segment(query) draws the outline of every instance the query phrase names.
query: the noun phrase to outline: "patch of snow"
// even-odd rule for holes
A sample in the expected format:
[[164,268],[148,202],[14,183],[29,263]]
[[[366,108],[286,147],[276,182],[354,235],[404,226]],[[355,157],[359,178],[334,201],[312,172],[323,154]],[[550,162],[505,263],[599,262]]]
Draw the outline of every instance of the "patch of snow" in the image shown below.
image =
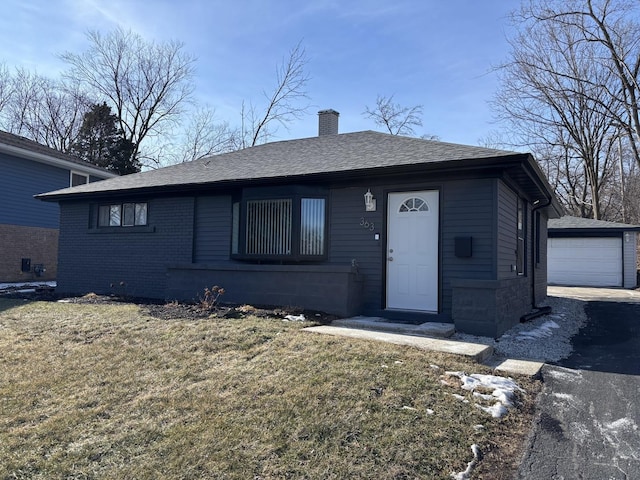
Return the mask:
[[426,412],[428,415],[433,415],[435,413],[434,410],[433,410],[429,408],[428,409],[427,407]]
[[415,408],[410,406],[406,406],[406,405],[401,408],[404,410],[410,410],[414,411],[418,409]]
[[441,368],[438,365],[432,364],[431,363],[430,368],[434,370],[438,370]]
[[476,397],[478,397],[484,400],[490,401],[493,400],[493,396],[488,394],[484,394],[477,392],[473,392],[473,396]]
[[586,425],[582,423],[576,422],[570,422],[569,426],[572,433],[572,437],[577,439],[579,444],[582,445],[591,437],[592,433]]
[[403,364],[403,362],[398,360],[397,359],[394,363],[394,364],[399,365]]
[[464,403],[469,403],[469,401],[463,395],[455,394],[451,394],[453,397],[463,402]]
[[485,426],[480,424],[476,424],[478,425],[474,425],[473,427],[476,432],[480,432],[484,430],[485,430]]
[[562,400],[568,401],[572,401],[574,400],[574,396],[570,394],[562,393],[552,393],[552,396],[558,398]]
[[564,369],[554,369],[544,373],[545,374],[563,382],[575,381],[579,381],[582,377],[582,373],[578,370]]
[[514,326],[500,337],[496,339],[457,333],[450,339],[493,346],[496,355],[508,358],[549,362],[556,362],[569,356],[572,350],[570,339],[576,334],[586,321],[586,315],[584,311],[585,302],[580,300],[555,297],[548,297],[544,303],[552,308],[551,313]]
[[521,332],[516,336],[516,340],[525,341],[534,340],[542,338],[546,338],[553,335],[553,329],[559,329],[560,327],[554,320],[549,320],[541,325],[531,330]]
[[[479,374],[466,375],[464,372],[450,371],[446,371],[446,375],[457,377],[462,381],[461,388],[473,392],[474,397],[482,399],[486,401],[495,401],[494,404],[488,407],[476,404],[477,407],[490,414],[495,418],[499,418],[506,414],[509,408],[513,406],[513,399],[516,391],[525,391],[512,379],[493,375]],[[474,391],[479,388],[493,391],[491,395]]]
[[474,458],[467,464],[467,468],[462,472],[456,473],[452,473],[451,476],[454,480],[466,480],[470,479],[473,470],[481,457],[481,452],[479,446],[476,444],[472,444],[471,448]]
[[495,404],[487,407],[483,406],[479,404],[475,404],[476,407],[484,411],[489,414],[494,418],[500,418],[508,413],[508,409],[505,405],[500,402],[496,402]]
[[637,430],[638,428],[637,424],[632,420],[634,419],[624,417],[612,422],[603,425],[608,429],[614,431]]
[[597,421],[597,427],[605,439],[615,451],[618,458],[627,460],[632,459],[636,462],[640,456],[637,450],[637,434],[638,426],[632,418],[622,417],[617,420],[600,424]]
[[[22,292],[27,292],[32,291],[36,288],[41,287],[50,287],[54,288],[58,285],[56,281],[41,281],[43,282],[35,281],[30,282],[24,282],[4,283],[0,283],[0,291],[9,290],[14,291],[18,290]],[[28,287],[28,290],[19,290],[24,288],[24,287]]]
[[297,315],[293,315],[289,314],[291,315],[286,315],[284,318],[284,320],[289,321],[305,321],[306,319],[304,315],[302,314],[295,316]]

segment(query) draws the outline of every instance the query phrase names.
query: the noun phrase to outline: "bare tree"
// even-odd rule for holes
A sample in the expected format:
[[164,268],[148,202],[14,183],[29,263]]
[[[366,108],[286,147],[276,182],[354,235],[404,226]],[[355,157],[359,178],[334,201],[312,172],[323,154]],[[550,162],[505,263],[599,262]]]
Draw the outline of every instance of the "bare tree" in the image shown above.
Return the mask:
[[220,121],[216,116],[215,109],[208,107],[202,107],[195,110],[191,116],[191,120],[187,126],[184,137],[177,160],[179,162],[186,162],[196,160],[208,156],[226,152],[233,150],[236,143],[235,132],[230,127],[228,122]]
[[16,69],[15,73],[9,80],[11,94],[5,106],[3,114],[3,128],[13,133],[21,135],[63,152],[67,152],[77,137],[84,113],[90,103],[87,96],[78,87],[67,82],[57,81],[23,69]]
[[266,142],[275,134],[278,124],[287,128],[289,123],[305,114],[309,107],[306,87],[310,78],[305,69],[308,62],[306,52],[301,43],[298,43],[276,67],[276,85],[271,92],[263,91],[266,102],[266,106],[262,108],[243,102],[241,109],[241,124],[239,133],[236,138],[238,148],[244,148]]
[[194,58],[183,51],[183,43],[173,41],[162,43],[147,42],[139,35],[131,31],[117,29],[104,35],[97,31],[90,31],[87,36],[91,46],[81,54],[66,52],[60,57],[71,66],[66,76],[85,86],[100,99],[106,99],[118,117],[121,129],[126,139],[136,146],[131,157],[146,162],[148,166],[154,166],[157,160],[145,156],[144,148],[149,138],[167,132],[183,111],[183,107],[191,98],[193,88]]
[[[566,30],[576,32],[576,41],[583,43],[594,53],[594,58],[602,67],[610,70],[617,80],[616,84],[607,92],[608,96],[616,100],[616,110],[609,112],[613,122],[621,126],[632,142],[631,149],[640,166],[640,157],[637,144],[640,138],[640,87],[638,81],[640,70],[640,45],[638,41],[640,34],[640,24],[638,17],[640,10],[638,3],[625,0],[555,0],[535,1],[529,0],[522,9],[523,16],[536,21],[560,25]],[[592,83],[591,79],[581,78],[584,83]]]
[[10,73],[5,63],[0,63],[0,119],[2,118],[2,114],[5,108],[10,101],[11,100],[13,87]]
[[516,145],[527,145],[537,153],[538,160],[546,171],[566,207],[575,214],[597,218],[608,218],[618,209],[611,191],[615,188],[617,166],[613,152],[619,132],[619,124],[614,120],[624,116],[625,107],[613,93],[619,91],[619,79],[610,64],[602,61],[602,50],[594,49],[592,43],[584,41],[584,34],[561,15],[551,14],[551,7],[581,3],[538,0],[527,3],[516,18],[521,32],[511,41],[512,51],[509,61],[501,67],[501,88],[493,103],[499,118],[507,123],[514,135]]
[[[419,105],[408,107],[393,102],[393,94],[389,97],[378,95],[376,100],[376,104],[374,108],[366,106],[363,115],[367,118],[372,119],[376,125],[383,127],[392,135],[406,135],[411,136],[415,135],[414,127],[422,126],[421,116],[423,112],[423,106]],[[433,139],[432,135],[427,139]]]

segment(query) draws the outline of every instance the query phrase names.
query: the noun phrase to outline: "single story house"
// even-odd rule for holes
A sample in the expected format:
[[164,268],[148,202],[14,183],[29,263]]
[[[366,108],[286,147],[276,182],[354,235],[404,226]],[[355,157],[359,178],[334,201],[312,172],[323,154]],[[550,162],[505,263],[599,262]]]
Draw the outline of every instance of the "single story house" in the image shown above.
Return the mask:
[[637,232],[640,232],[640,226],[614,222],[567,216],[548,221],[548,282],[552,285],[637,288]]
[[56,276],[58,239],[59,211],[57,204],[48,204],[34,199],[34,195],[49,191],[115,177],[115,174],[71,156],[17,135],[0,130],[0,225],[0,282],[21,282],[34,280],[54,280]]
[[547,218],[559,216],[560,206],[532,155],[383,134],[371,131],[338,134],[338,112],[320,111],[318,137],[269,143],[200,160],[40,195],[40,199],[60,203],[61,223],[58,287],[59,293],[108,292],[116,290],[134,296],[184,300],[196,300],[206,287],[217,285],[225,289],[224,302],[298,306],[344,316],[363,314],[404,321],[452,321],[460,331],[497,337],[546,298],[546,260]]

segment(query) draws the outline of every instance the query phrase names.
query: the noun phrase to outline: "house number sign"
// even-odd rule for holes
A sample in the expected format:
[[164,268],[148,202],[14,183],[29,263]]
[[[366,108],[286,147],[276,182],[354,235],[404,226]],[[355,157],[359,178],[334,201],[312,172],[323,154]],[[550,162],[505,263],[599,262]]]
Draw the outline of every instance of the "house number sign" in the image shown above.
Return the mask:
[[364,217],[361,217],[360,221],[360,225],[364,228],[369,230],[370,231],[374,231],[375,226],[376,225],[372,222],[367,221]]

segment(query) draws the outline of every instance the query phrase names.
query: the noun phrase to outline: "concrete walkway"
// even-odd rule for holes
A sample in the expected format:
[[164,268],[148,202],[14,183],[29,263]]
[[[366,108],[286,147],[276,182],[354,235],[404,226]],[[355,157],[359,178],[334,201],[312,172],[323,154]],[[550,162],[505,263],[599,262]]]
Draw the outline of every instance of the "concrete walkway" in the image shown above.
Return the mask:
[[415,336],[404,333],[393,333],[369,330],[347,327],[325,326],[318,326],[303,329],[310,332],[353,338],[385,342],[400,345],[412,346],[423,350],[436,351],[467,356],[478,362],[482,362],[491,356],[493,352],[492,346],[455,341],[439,338],[430,338],[423,336]]
[[498,372],[532,376],[537,376],[543,366],[543,362],[538,362],[509,359],[499,359],[493,356],[493,347],[482,344],[453,340],[449,339],[455,332],[453,324],[430,322],[418,325],[390,322],[385,319],[377,317],[355,317],[333,321],[330,326],[305,327],[305,331],[324,334],[411,346],[419,349],[466,356],[479,363],[483,363]]

